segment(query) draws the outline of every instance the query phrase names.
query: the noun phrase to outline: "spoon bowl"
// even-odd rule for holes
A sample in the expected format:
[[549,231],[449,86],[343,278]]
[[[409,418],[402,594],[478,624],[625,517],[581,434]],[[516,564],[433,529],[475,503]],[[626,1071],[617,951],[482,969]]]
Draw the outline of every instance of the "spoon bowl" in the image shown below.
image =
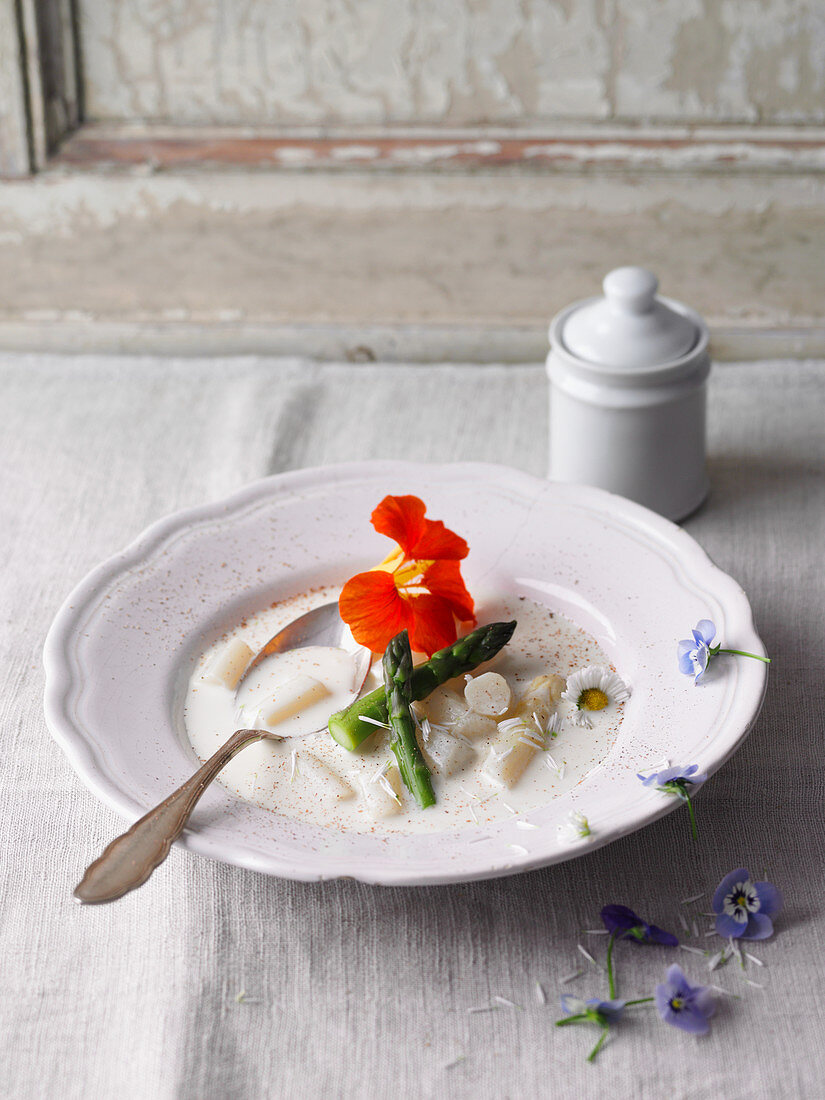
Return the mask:
[[[143,884],[168,854],[172,844],[182,832],[191,813],[206,788],[228,762],[247,745],[263,739],[283,739],[277,732],[263,727],[238,729],[194,775],[161,803],[142,817],[127,831],[111,842],[102,853],[88,868],[74,892],[75,899],[86,904],[112,901]],[[268,657],[311,646],[329,646],[342,648],[353,653],[354,669],[351,699],[359,695],[371,667],[372,653],[354,641],[348,627],[341,620],[337,603],[328,603],[305,613],[282,628],[253,656],[236,684],[234,698],[250,673]],[[292,736],[305,736],[321,730],[311,730]]]

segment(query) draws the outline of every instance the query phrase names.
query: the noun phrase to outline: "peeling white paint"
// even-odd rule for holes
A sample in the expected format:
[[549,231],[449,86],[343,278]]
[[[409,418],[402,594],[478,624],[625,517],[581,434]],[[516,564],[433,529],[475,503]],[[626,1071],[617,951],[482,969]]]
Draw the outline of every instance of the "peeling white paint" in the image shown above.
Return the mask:
[[292,125],[542,123],[563,119],[685,120],[825,123],[825,10],[820,0],[683,0],[679,4],[640,0],[476,0],[322,0],[297,6],[287,0],[247,0],[241,5],[218,0],[176,0],[174,5],[140,1],[78,0],[87,116],[111,120],[148,119],[198,125],[214,123]]

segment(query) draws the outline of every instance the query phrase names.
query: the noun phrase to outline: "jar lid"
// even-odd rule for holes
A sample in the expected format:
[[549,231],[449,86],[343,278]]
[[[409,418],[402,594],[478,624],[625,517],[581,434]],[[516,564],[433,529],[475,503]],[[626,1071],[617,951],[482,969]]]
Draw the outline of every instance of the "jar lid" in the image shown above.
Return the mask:
[[560,339],[568,351],[576,357],[593,363],[616,368],[650,367],[676,360],[687,354],[697,343],[699,332],[693,320],[672,303],[656,297],[659,282],[653,273],[641,267],[626,266],[611,271],[603,281],[604,297],[592,299],[573,309],[564,324]]

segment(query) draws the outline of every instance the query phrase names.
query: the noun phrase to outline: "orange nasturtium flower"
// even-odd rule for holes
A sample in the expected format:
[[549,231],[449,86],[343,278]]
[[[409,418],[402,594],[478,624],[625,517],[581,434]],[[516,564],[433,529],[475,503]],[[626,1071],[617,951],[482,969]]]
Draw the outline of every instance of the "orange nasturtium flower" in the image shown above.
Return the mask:
[[345,585],[338,600],[341,617],[349,626],[356,641],[376,652],[383,652],[391,639],[405,627],[408,631],[412,650],[430,656],[437,650],[453,643],[457,637],[456,621],[475,623],[474,604],[461,576],[459,563],[468,553],[467,543],[440,522],[425,518],[426,507],[418,497],[408,496],[386,496],[372,513],[371,521],[376,531],[395,540],[399,546],[375,569],[355,575]]

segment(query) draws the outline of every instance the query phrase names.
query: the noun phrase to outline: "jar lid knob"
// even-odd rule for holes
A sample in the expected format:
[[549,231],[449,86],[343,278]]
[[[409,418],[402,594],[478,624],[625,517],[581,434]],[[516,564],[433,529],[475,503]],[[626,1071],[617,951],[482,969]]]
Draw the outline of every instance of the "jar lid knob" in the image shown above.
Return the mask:
[[618,267],[606,275],[603,281],[603,289],[608,302],[619,311],[639,314],[649,312],[653,307],[656,293],[659,284],[656,275],[644,268],[633,266]]
[[603,280],[604,296],[579,302],[567,311],[559,329],[560,341],[571,355],[591,363],[621,370],[636,370],[672,362],[684,356],[695,346],[700,334],[698,320],[677,303],[657,297],[658,279],[651,271],[638,266],[623,266],[610,271]]

